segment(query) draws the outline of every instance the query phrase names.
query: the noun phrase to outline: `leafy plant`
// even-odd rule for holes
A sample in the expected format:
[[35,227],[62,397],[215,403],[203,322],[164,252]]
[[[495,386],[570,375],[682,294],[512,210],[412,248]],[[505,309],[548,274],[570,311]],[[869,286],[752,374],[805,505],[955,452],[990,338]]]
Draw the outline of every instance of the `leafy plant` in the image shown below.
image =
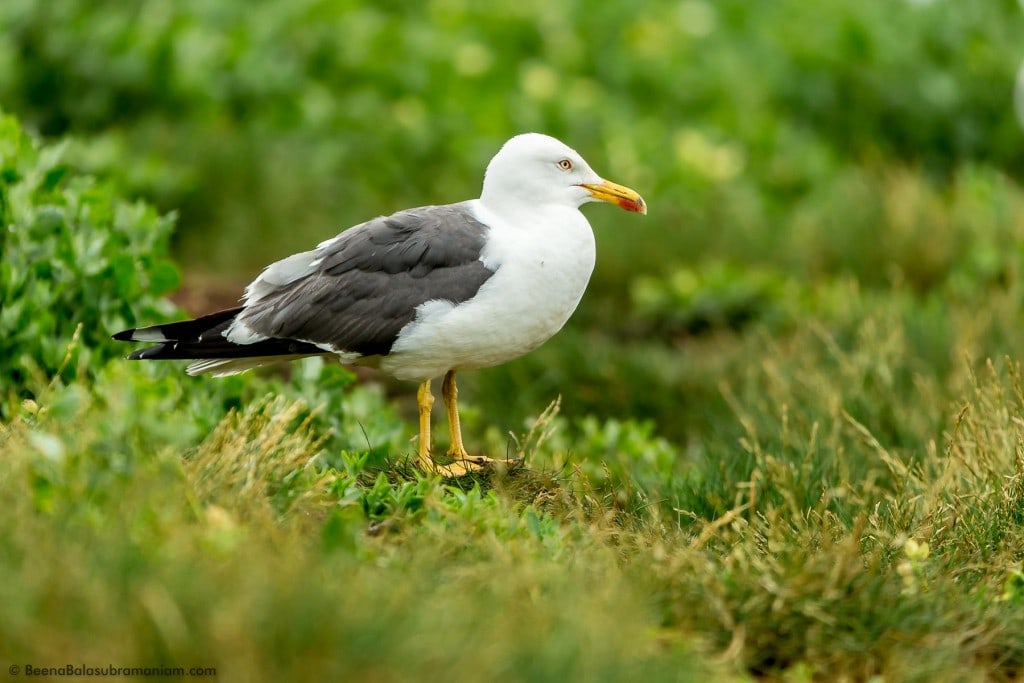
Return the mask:
[[10,415],[16,400],[31,397],[61,370],[69,380],[80,370],[91,374],[107,360],[123,353],[123,348],[109,340],[110,333],[140,322],[151,322],[176,310],[163,296],[178,285],[179,274],[168,255],[168,241],[174,220],[144,203],[121,200],[111,184],[79,173],[63,162],[64,145],[41,145],[25,134],[12,116],[0,114],[0,286],[0,337],[4,346],[0,358],[0,375],[5,378],[0,418]]

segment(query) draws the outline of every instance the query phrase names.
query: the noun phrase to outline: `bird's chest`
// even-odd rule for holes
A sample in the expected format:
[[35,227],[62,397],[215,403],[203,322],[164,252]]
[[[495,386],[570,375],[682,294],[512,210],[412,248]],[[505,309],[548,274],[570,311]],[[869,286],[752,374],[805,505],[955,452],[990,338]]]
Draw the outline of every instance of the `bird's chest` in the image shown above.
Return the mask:
[[494,305],[502,310],[498,313],[508,333],[542,337],[532,347],[543,341],[560,329],[575,309],[585,290],[594,267],[595,255],[592,233],[588,229],[580,234],[560,234],[542,239],[520,240],[513,250],[514,256],[503,259],[493,278]]
[[499,236],[491,242],[491,252],[484,255],[485,264],[492,258],[498,270],[467,305],[455,310],[447,322],[450,331],[459,330],[460,341],[452,346],[465,352],[459,365],[463,367],[481,367],[504,362],[535,349],[560,330],[576,308],[585,290],[594,266],[595,256],[593,236],[587,224],[584,231],[565,231],[549,236],[533,236],[527,233],[514,234],[503,240]]
[[573,313],[585,290],[595,263],[594,237],[588,225],[580,215],[580,225],[569,225],[548,234],[528,230],[496,231],[489,236],[488,245],[481,257],[484,263],[496,271],[472,298],[458,305],[443,301],[430,302],[422,306],[415,322],[403,330],[390,355],[382,361],[382,367],[401,378],[423,378],[436,376],[445,370],[485,367],[505,362],[535,349],[557,332]]

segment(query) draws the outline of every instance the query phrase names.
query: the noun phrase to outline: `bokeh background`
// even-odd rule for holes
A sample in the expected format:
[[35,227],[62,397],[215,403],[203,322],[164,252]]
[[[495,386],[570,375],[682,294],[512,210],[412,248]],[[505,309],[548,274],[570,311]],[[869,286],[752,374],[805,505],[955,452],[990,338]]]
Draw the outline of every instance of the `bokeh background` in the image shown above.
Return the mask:
[[[983,2],[703,1],[613,3],[437,0],[418,4],[329,1],[46,2],[7,0],[0,11],[0,102],[30,129],[48,137],[71,136],[65,158],[178,215],[172,245],[185,281],[178,300],[195,313],[230,302],[262,266],[368,218],[410,206],[476,197],[485,163],[507,137],[531,129],[558,136],[582,152],[599,172],[644,193],[651,211],[644,221],[601,206],[585,209],[598,235],[599,261],[590,290],[565,333],[530,357],[465,382],[469,404],[507,412],[516,427],[561,392],[569,412],[651,418],[675,440],[709,429],[725,408],[717,383],[753,349],[741,341],[754,328],[781,333],[804,315],[844,318],[852,305],[834,288],[853,286],[862,297],[890,291],[936,309],[953,296],[983,301],[989,289],[1016,284],[1020,252],[1024,143],[1014,108],[1014,80],[1024,54],[1020,4],[1011,0]],[[919,352],[944,356],[942,320],[926,320]]]

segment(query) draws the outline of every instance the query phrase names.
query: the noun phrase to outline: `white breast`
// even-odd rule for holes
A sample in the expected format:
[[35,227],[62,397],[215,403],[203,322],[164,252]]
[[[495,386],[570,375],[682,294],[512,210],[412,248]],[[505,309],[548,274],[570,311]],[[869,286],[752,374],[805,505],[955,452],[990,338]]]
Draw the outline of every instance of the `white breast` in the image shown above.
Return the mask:
[[496,217],[477,201],[472,206],[478,220],[492,227],[481,259],[496,271],[473,298],[456,306],[446,301],[432,301],[420,306],[416,320],[402,331],[388,356],[381,360],[381,368],[401,379],[420,381],[439,376],[450,369],[469,369],[491,366],[511,360],[536,348],[559,330],[573,313],[584,292],[595,264],[595,243],[590,225],[576,208],[554,207],[524,215]]

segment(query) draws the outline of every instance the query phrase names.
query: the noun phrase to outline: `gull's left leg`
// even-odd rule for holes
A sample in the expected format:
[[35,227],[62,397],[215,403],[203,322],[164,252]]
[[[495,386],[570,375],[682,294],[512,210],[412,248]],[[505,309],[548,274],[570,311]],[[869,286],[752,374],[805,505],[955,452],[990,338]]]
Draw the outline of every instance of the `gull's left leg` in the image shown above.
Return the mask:
[[447,455],[453,459],[453,463],[445,468],[455,474],[462,474],[473,471],[478,471],[489,466],[494,462],[491,458],[484,456],[473,456],[468,454],[463,443],[457,403],[458,392],[455,379],[455,370],[449,370],[444,377],[442,387],[442,394],[448,418],[451,442]]

